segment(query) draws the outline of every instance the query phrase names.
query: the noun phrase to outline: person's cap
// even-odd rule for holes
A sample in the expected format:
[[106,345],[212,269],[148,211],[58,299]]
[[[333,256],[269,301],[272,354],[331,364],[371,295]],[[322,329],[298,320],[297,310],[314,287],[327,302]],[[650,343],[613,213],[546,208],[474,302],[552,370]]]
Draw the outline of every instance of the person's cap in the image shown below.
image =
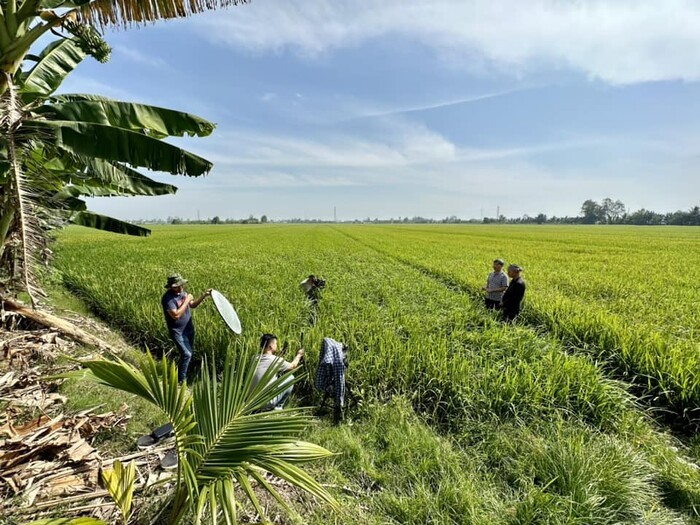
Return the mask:
[[182,278],[180,274],[175,273],[168,276],[167,281],[165,288],[171,288],[184,286],[188,282],[186,279]]
[[508,268],[509,271],[514,271],[519,272],[523,271],[523,268],[520,266],[516,264],[510,264]]
[[494,260],[494,264],[497,264],[504,265],[504,261],[505,260],[498,258]]

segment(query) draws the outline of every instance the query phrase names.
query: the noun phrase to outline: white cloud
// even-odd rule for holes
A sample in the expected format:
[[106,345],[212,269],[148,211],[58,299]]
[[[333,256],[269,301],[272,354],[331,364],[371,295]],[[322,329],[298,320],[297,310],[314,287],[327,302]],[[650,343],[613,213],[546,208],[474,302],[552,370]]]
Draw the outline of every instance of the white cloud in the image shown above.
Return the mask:
[[345,120],[353,120],[359,118],[370,118],[409,114],[424,111],[451,107],[474,103],[489,99],[496,98],[524,91],[531,88],[518,88],[485,93],[471,96],[416,105],[406,106],[384,107],[380,109],[374,108],[366,108],[354,109],[354,114]]
[[381,135],[381,139],[373,137],[359,137],[333,133],[317,139],[277,134],[269,134],[243,129],[232,130],[216,134],[200,152],[219,166],[250,166],[273,167],[281,169],[296,168],[326,169],[331,168],[375,169],[454,161],[457,155],[457,148],[451,141],[421,125],[406,122],[401,119],[385,119],[374,134]]
[[193,19],[208,38],[240,48],[262,53],[291,49],[307,57],[314,57],[336,49],[355,46],[373,38],[395,35],[411,38],[433,49],[444,59],[465,68],[494,69],[520,75],[543,68],[568,69],[614,84],[680,79],[695,81],[700,78],[700,3],[692,0],[596,0],[580,1],[558,0],[432,0],[384,0],[372,3],[361,0],[288,0],[284,2],[259,0],[252,5]]
[[168,64],[162,58],[144,53],[134,48],[118,45],[113,47],[114,54],[115,56],[124,58],[128,61],[153,68],[159,68],[157,69],[168,67]]

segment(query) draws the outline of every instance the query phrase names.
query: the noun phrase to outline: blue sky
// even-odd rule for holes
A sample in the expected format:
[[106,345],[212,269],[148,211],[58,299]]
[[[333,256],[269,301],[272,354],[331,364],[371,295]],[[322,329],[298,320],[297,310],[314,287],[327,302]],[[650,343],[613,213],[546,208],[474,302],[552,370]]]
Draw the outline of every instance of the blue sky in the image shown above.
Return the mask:
[[243,217],[266,214],[271,218],[332,218],[335,205],[339,219],[411,216],[479,218],[500,212],[510,217],[526,214],[577,215],[584,199],[619,198],[631,209],[677,210],[700,204],[700,2],[640,0],[581,1],[525,0],[384,0],[374,3],[357,0],[255,0],[252,4],[106,35],[113,48],[112,60],[104,66],[88,58],[62,87],[63,92],[88,92],[190,111],[216,122],[217,130],[208,138],[176,141],[216,164],[207,178],[189,179],[156,174],[155,178],[176,184],[181,190],[174,196],[122,199],[92,199],[91,209],[126,219],[178,217]]

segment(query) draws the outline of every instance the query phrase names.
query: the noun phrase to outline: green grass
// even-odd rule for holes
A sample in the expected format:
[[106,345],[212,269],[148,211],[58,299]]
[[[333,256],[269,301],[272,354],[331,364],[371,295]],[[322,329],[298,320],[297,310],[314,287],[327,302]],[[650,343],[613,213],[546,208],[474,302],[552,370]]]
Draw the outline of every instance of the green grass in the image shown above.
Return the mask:
[[[149,239],[121,238],[74,228],[62,234],[58,262],[64,281],[106,319],[140,343],[169,348],[159,301],[166,274],[177,270],[189,279],[194,295],[211,286],[226,294],[239,311],[244,331],[241,337],[230,335],[208,302],[194,312],[198,353],[220,363],[227,352],[255,352],[260,333],[272,330],[295,347],[304,331],[309,369],[314,371],[321,337],[332,336],[351,345],[349,377],[370,403],[353,427],[315,429],[312,437],[321,444],[340,453],[317,477],[362,495],[360,502],[336,489],[347,505],[340,515],[330,517],[321,509],[304,508],[307,523],[474,523],[690,523],[700,506],[700,472],[686,458],[698,453],[696,444],[689,450],[665,433],[644,413],[626,383],[610,379],[592,351],[553,332],[501,325],[467,292],[469,285],[436,269],[428,271],[404,253],[440,266],[445,262],[430,255],[444,253],[470,231],[453,228],[426,230],[356,227],[298,227],[273,225],[264,227],[199,227],[157,228]],[[296,285],[311,272],[328,278],[316,326],[308,325],[309,308]],[[296,397],[303,404],[318,402],[303,382]],[[499,230],[476,230],[471,241],[482,242]],[[156,421],[156,416],[144,415],[143,421]]]
[[639,386],[656,406],[671,409],[688,423],[697,421],[700,404],[700,356],[697,351],[700,310],[692,306],[700,292],[700,284],[683,269],[683,262],[700,258],[700,237],[695,228],[640,227],[478,226],[339,227],[341,231],[364,244],[466,290],[477,297],[495,256],[526,266],[525,277],[529,284],[523,320],[550,332],[569,346],[583,349],[603,358],[615,368],[618,376]]

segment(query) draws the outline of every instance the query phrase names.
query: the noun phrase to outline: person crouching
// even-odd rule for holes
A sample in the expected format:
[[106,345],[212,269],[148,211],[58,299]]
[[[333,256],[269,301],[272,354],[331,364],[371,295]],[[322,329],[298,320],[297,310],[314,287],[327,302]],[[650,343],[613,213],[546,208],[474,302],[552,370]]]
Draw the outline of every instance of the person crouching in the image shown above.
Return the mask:
[[[292,361],[288,362],[276,354],[278,347],[278,339],[276,335],[267,333],[261,337],[260,345],[262,353],[259,358],[255,374],[253,379],[252,388],[255,388],[260,382],[265,374],[272,365],[280,366],[278,374],[284,374],[295,369],[299,366],[304,354],[304,348],[300,349]],[[270,401],[262,410],[282,410],[286,401],[292,393],[294,376],[291,374],[287,374],[282,384],[289,385],[285,390]]]

